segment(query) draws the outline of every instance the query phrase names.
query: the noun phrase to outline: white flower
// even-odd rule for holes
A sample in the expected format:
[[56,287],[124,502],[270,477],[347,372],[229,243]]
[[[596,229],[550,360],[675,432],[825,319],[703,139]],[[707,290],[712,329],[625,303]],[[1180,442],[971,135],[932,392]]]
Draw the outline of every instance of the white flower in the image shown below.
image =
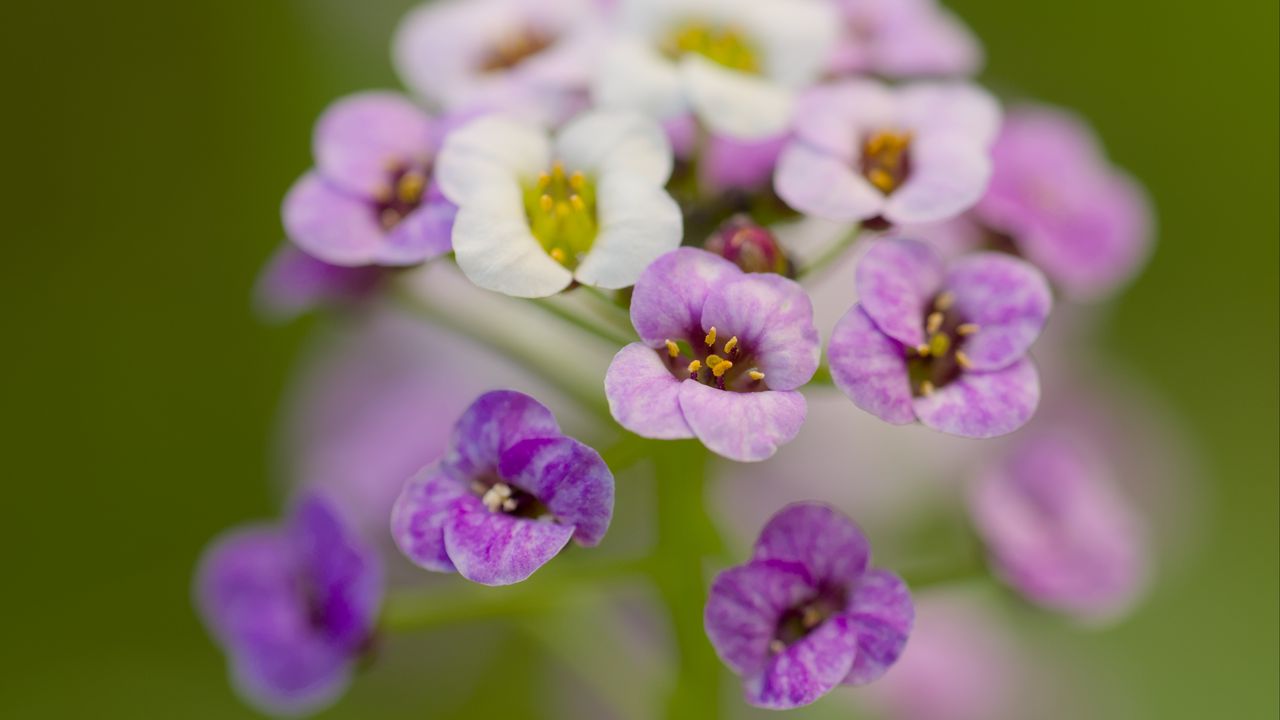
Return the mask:
[[833,4],[820,0],[620,0],[619,19],[623,35],[606,50],[593,83],[593,97],[601,107],[634,110],[663,120],[692,110],[713,133],[741,139],[760,139],[782,133],[789,123],[794,92],[818,78],[838,37],[840,23]]
[[574,282],[613,290],[632,285],[651,261],[680,244],[683,230],[680,208],[663,188],[672,171],[672,152],[661,126],[636,114],[595,112],[576,117],[553,140],[541,128],[498,116],[483,117],[448,135],[438,159],[436,177],[445,196],[460,207],[453,231],[453,246],[460,269],[479,287],[523,298],[551,296]]

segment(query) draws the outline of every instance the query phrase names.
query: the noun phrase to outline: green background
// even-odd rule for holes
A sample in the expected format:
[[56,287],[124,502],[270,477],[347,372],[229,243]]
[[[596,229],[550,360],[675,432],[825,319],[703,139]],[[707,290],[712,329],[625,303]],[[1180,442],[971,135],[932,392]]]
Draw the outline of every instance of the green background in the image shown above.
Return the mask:
[[[5,20],[5,261],[0,289],[9,323],[4,346],[4,551],[7,577],[0,598],[6,636],[0,650],[0,717],[241,717],[249,714],[228,691],[221,661],[191,613],[188,596],[191,567],[203,543],[226,525],[275,513],[269,457],[276,406],[308,322],[281,329],[261,326],[249,312],[254,273],[279,240],[278,199],[309,160],[310,123],[330,98],[362,87],[394,85],[385,41],[405,3],[309,2],[10,4]],[[1278,307],[1277,2],[1260,0],[1206,4],[1092,0],[1063,3],[955,0],[949,4],[984,38],[992,83],[1078,109],[1094,121],[1117,160],[1148,184],[1160,212],[1160,246],[1148,271],[1120,301],[1104,335],[1106,344],[1147,376],[1188,421],[1207,461],[1200,511],[1207,517],[1191,565],[1161,585],[1142,611],[1118,629],[1072,642],[1118,666],[1153,718],[1277,717],[1277,408]],[[362,691],[336,713],[346,717],[427,717],[430,699]],[[530,648],[500,638],[512,669],[530,660]],[[455,710],[488,714],[504,701],[482,698]],[[521,681],[507,697],[519,707]]]

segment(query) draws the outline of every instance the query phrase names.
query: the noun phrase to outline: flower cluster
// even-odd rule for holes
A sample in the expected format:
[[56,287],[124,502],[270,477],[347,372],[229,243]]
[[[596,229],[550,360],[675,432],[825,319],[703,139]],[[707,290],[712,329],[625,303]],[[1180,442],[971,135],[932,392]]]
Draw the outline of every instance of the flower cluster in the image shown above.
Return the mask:
[[[351,313],[351,323],[369,323],[388,307],[421,312],[441,329],[466,335],[554,387],[596,421],[576,435],[654,459],[685,445],[739,463],[765,463],[803,432],[812,399],[827,396],[885,428],[916,423],[944,435],[983,440],[1012,434],[1033,419],[1041,400],[1041,372],[1031,356],[1056,304],[1082,313],[1137,273],[1149,250],[1151,221],[1143,191],[1109,161],[1085,123],[1062,111],[1020,103],[1010,109],[971,79],[984,57],[973,33],[933,0],[440,0],[411,11],[394,37],[393,62],[409,91],[360,91],[322,112],[312,138],[314,165],[286,194],[281,212],[288,241],[259,280],[260,306],[280,318],[317,306],[385,303],[378,313]],[[395,547],[416,566],[491,587],[521,583],[573,542],[588,549],[604,541],[614,512],[614,460],[564,433],[548,405],[522,392],[496,389],[474,399],[447,436],[439,430],[456,412],[427,408],[385,420],[432,418],[412,453],[417,425],[361,436],[358,461],[328,464],[323,482],[378,497],[359,504],[380,514],[358,524],[389,527]],[[720,572],[705,599],[705,632],[726,666],[742,678],[747,703],[776,710],[806,705],[841,685],[865,685],[884,675],[907,649],[916,606],[906,580],[869,564],[869,542],[852,519],[820,501],[782,508],[764,527],[747,563]],[[256,705],[275,712],[310,711],[334,699],[375,634],[382,593],[381,558],[358,542],[328,501],[309,495],[283,528],[246,530],[218,542],[200,566],[199,605],[211,632],[230,657],[237,684]],[[1078,615],[1113,615],[1136,596],[1146,560],[1135,514],[1106,468],[1059,434],[1023,434],[988,457],[969,508],[995,575],[1040,605]],[[443,450],[426,468],[391,472],[378,456],[421,459]],[[396,376],[373,369],[379,402],[393,403]],[[850,474],[820,454],[804,469],[840,480]],[[527,311],[564,320],[565,337],[527,320]],[[468,283],[453,287],[427,264],[455,268]],[[815,302],[817,280],[827,273],[839,292]],[[1047,377],[1069,347],[1040,355]],[[385,490],[389,476],[401,490],[387,518]],[[841,423],[824,436],[860,432]]]

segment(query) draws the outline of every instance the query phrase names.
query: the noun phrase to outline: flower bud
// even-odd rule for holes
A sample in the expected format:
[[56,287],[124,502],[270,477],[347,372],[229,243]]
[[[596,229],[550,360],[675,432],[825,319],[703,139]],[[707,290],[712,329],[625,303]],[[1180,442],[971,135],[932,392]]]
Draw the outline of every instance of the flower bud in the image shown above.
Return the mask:
[[772,232],[745,215],[735,215],[723,223],[720,227],[706,242],[705,249],[729,260],[746,272],[755,273],[774,273],[786,276],[791,274],[792,267]]

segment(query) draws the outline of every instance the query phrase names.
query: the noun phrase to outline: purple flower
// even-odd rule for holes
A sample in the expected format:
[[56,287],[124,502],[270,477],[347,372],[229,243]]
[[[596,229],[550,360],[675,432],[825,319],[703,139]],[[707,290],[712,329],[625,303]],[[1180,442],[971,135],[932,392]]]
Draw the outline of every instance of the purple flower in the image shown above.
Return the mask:
[[1147,548],[1139,517],[1116,488],[1117,479],[1100,449],[1083,434],[1059,427],[1019,437],[1015,447],[983,473],[970,496],[970,511],[978,531],[985,541],[995,570],[1004,580],[1033,602],[1095,622],[1115,618],[1130,607],[1146,585]]
[[967,76],[976,73],[982,65],[982,49],[970,30],[953,15],[934,0],[834,0],[843,17],[845,28],[832,59],[831,70],[838,74],[870,74],[888,77],[938,76]]
[[269,320],[288,321],[321,305],[340,305],[361,300],[372,294],[389,272],[377,266],[349,267],[335,265],[316,259],[292,245],[286,244],[277,251],[260,273],[255,290],[255,303],[259,312]]
[[1083,121],[1063,111],[1044,107],[1024,107],[1011,111],[994,146],[995,169],[989,189],[974,213],[985,226],[1011,240],[1018,252],[1043,270],[1056,285],[1076,299],[1095,299],[1108,294],[1137,273],[1149,254],[1151,238],[1151,213],[1146,195],[1136,182],[1109,162],[1090,128]]
[[918,241],[894,239],[877,242],[858,265],[856,279],[859,300],[836,325],[827,351],[835,384],[861,408],[895,425],[918,421],[935,430],[966,437],[985,438],[1006,434],[1027,423],[1037,406],[1040,393],[1038,373],[1024,354],[1041,332],[1051,307],[1050,289],[1039,271],[1021,260],[997,253],[974,253],[946,267],[933,249]]
[[802,212],[837,221],[865,221],[879,218],[895,224],[935,222],[958,214],[978,202],[986,188],[992,169],[990,147],[999,128],[1000,112],[997,101],[983,89],[968,83],[945,84],[919,83],[894,90],[872,81],[855,80],[814,88],[800,99],[795,115],[795,137],[782,152],[774,179],[776,192],[791,206]]
[[840,684],[863,685],[880,677],[901,655],[913,622],[913,605],[906,583],[889,571],[869,568],[870,548],[866,538],[854,522],[830,507],[815,503],[798,503],[782,509],[763,528],[750,561],[720,573],[712,584],[704,618],[707,635],[722,660],[743,679],[746,698],[752,706],[786,710],[811,703]]
[[493,391],[478,398],[456,423],[451,448],[440,462],[426,468],[406,484],[392,512],[392,535],[400,548],[416,565],[438,572],[457,572],[467,579],[486,585],[509,585],[524,580],[553,557],[573,538],[582,546],[598,545],[611,521],[614,498],[613,475],[595,450],[562,434],[551,412],[531,397],[512,391]]
[[366,92],[340,99],[328,108],[317,122],[312,143],[317,167],[298,180],[286,196],[282,210],[286,232],[293,243],[312,256],[333,265],[350,266],[377,265],[399,266],[417,264],[448,252],[455,209],[438,190],[433,179],[432,167],[441,129],[423,112],[403,96],[388,92]]
[[605,390],[613,417],[625,428],[644,437],[659,439],[697,438],[712,451],[736,461],[762,461],[796,436],[805,418],[805,399],[796,389],[808,382],[818,367],[820,344],[809,299],[799,284],[774,274],[747,274],[729,261],[699,249],[681,248],[662,256],[645,270],[634,288],[630,318],[642,341],[625,346],[614,358],[605,377]]
[[196,583],[197,606],[211,635],[229,656],[234,685],[249,703],[269,713],[302,714],[319,710],[337,700],[349,682],[353,665],[370,644],[383,593],[383,570],[377,555],[357,541],[326,502],[312,495],[300,502],[284,526],[251,526],[235,530],[214,542],[200,561]]

